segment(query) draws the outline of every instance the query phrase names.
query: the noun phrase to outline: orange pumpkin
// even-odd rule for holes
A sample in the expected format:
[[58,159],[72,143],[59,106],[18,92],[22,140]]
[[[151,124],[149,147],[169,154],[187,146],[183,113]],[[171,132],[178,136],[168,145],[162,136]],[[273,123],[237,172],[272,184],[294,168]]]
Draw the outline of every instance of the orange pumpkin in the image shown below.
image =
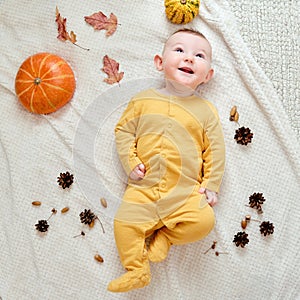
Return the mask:
[[50,53],[38,53],[26,59],[19,68],[15,81],[15,88],[16,94],[19,100],[28,111],[39,114],[46,114],[54,112],[70,101],[73,96],[76,86],[74,74],[71,68],[65,60],[58,56]]

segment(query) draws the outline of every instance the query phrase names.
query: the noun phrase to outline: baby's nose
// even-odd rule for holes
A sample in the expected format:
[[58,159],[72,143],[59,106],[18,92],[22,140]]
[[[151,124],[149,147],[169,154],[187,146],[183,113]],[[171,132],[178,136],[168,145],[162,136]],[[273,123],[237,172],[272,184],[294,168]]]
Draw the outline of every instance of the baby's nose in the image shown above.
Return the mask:
[[189,55],[187,55],[184,60],[187,62],[188,62],[192,63],[193,61],[193,56]]

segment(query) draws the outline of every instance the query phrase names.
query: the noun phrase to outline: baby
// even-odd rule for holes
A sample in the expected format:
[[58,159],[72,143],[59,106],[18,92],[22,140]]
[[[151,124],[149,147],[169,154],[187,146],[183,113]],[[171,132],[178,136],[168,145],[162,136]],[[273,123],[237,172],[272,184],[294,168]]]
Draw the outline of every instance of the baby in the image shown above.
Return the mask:
[[[149,284],[151,277],[149,261],[160,262],[166,258],[171,245],[180,245],[197,241],[207,236],[214,226],[215,222],[213,207],[218,201],[217,194],[221,184],[225,162],[225,151],[223,134],[217,111],[212,104],[196,95],[195,91],[199,85],[207,83],[212,77],[214,72],[211,66],[212,52],[211,45],[201,33],[190,29],[181,29],[170,36],[165,45],[162,55],[155,55],[154,62],[157,70],[164,73],[165,87],[159,90],[151,89],[141,92],[131,100],[115,128],[117,150],[124,169],[128,175],[128,184],[114,221],[114,230],[116,243],[122,264],[127,271],[124,275],[110,282],[108,290],[114,292],[124,292],[143,287]],[[150,236],[149,242],[144,242]]]

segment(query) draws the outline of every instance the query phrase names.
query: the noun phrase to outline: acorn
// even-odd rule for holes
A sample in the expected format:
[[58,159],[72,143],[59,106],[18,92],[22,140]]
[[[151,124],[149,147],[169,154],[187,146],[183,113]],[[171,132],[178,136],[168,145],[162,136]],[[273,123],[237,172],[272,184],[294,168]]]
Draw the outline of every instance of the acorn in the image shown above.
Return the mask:
[[95,224],[95,221],[93,220],[88,224],[90,228],[93,228]]
[[237,106],[233,106],[231,109],[230,114],[230,116],[234,116],[236,114],[237,110]]
[[63,214],[69,211],[69,207],[65,207],[61,209],[61,213]]
[[233,117],[233,119],[236,123],[239,119],[239,114],[237,111]]
[[105,262],[104,261],[104,259],[98,254],[97,253],[94,257],[95,260],[101,263]]
[[248,223],[251,219],[251,215],[246,215],[245,218],[245,219]]
[[229,120],[232,121],[238,122],[239,118],[239,114],[237,110],[237,106],[233,106],[230,111],[230,116]]
[[106,202],[105,198],[101,198],[100,200],[101,204],[104,208],[107,208],[107,200]]
[[241,225],[242,229],[245,229],[247,226],[247,221],[248,220],[244,219],[241,221]]

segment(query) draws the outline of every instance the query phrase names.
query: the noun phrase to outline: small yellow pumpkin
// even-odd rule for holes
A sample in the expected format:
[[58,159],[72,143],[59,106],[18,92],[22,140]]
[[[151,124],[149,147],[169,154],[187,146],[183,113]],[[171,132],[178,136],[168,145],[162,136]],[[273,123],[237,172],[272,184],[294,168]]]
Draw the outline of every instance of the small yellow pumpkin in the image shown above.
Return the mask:
[[178,24],[185,24],[191,22],[194,18],[194,17],[198,15],[199,11],[200,1],[198,0],[165,0],[165,10],[167,18],[173,23]]

